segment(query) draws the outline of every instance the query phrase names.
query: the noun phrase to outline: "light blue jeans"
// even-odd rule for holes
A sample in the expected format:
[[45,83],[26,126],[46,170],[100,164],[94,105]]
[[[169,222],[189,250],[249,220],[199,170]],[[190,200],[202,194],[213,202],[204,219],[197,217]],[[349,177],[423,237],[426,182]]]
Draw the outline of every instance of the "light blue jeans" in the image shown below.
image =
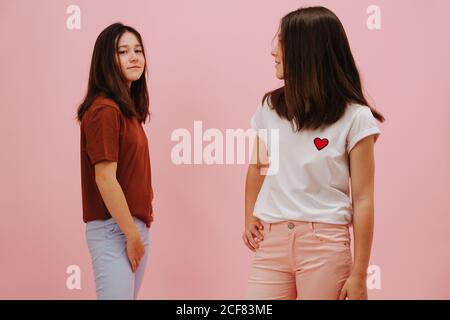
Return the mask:
[[86,227],[86,235],[87,243],[91,256],[95,279],[97,300],[132,300],[136,299],[142,282],[148,258],[149,236],[149,231],[144,222],[137,218],[133,217],[135,223],[141,235],[145,250],[145,254],[141,260],[137,271],[133,274],[128,257],[126,247],[126,238],[122,231],[113,218],[104,221],[98,220],[87,222]]

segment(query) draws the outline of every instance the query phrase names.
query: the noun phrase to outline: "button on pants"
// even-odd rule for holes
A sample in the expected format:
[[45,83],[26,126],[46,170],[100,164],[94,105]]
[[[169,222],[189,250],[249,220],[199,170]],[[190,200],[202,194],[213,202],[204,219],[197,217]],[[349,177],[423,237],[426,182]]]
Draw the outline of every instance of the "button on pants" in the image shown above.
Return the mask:
[[261,221],[264,227],[262,231],[265,239],[259,243],[260,247],[256,250],[245,294],[245,299],[257,299],[266,300],[284,299],[327,300],[337,299],[345,282],[350,275],[352,266],[351,239],[348,225],[340,225],[314,222],[294,221],[286,221],[275,223],[266,223]]

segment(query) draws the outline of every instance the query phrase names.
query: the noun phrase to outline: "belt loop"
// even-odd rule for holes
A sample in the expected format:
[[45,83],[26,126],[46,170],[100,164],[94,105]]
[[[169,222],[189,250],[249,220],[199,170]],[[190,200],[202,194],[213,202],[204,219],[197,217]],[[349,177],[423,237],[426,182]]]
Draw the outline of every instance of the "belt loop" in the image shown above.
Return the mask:
[[263,225],[265,233],[266,232],[270,232],[273,223],[266,222],[261,220],[261,224]]

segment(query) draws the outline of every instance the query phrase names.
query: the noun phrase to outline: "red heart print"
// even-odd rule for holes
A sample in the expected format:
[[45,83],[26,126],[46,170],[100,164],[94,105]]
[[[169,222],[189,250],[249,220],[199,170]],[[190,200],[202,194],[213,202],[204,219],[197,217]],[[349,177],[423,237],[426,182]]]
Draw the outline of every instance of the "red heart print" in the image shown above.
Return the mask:
[[314,139],[314,143],[317,148],[319,151],[323,149],[328,145],[329,141],[329,140],[325,138],[323,139],[317,137],[317,138]]

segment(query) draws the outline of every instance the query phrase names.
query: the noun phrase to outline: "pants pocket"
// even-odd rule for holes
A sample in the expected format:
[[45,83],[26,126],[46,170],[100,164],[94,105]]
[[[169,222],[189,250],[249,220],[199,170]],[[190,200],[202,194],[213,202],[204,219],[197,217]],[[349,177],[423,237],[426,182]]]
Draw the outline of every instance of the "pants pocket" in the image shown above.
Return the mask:
[[349,227],[349,225],[330,224],[326,223],[312,222],[310,224],[312,234],[316,239],[322,243],[337,244],[343,245],[350,248],[351,241]]
[[124,233],[116,223],[113,224],[105,226],[105,237],[108,239],[121,239],[125,237]]

